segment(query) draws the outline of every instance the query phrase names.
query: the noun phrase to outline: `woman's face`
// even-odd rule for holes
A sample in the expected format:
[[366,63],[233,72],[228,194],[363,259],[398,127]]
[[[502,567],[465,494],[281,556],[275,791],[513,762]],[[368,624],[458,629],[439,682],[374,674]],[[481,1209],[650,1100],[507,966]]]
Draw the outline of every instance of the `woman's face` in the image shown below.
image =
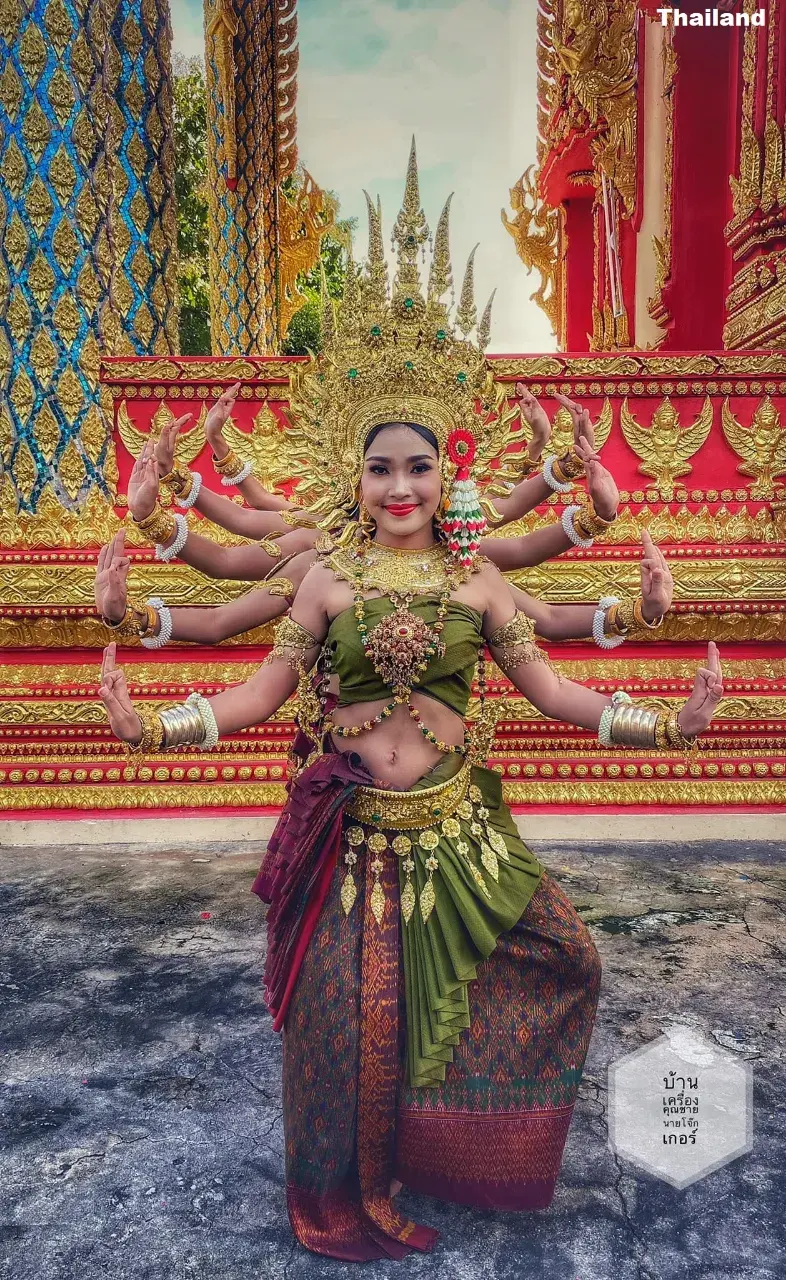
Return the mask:
[[376,523],[377,531],[399,537],[409,537],[430,524],[439,507],[441,498],[441,477],[437,450],[408,426],[392,424],[378,432],[365,456],[361,484],[361,496],[370,516]]

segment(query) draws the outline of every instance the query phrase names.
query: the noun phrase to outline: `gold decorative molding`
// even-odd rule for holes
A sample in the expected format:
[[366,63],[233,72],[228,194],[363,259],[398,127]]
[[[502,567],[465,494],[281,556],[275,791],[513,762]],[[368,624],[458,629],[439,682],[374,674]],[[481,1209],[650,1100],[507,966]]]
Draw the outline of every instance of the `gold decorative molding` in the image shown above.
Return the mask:
[[664,135],[664,175],[662,225],[661,237],[651,236],[656,262],[656,277],[654,294],[647,300],[647,311],[656,324],[666,330],[672,318],[664,300],[664,290],[670,281],[672,261],[672,204],[674,145],[674,96],[678,61],[674,43],[673,27],[668,26],[662,29],[663,41],[661,50],[662,72],[662,98],[665,116]]

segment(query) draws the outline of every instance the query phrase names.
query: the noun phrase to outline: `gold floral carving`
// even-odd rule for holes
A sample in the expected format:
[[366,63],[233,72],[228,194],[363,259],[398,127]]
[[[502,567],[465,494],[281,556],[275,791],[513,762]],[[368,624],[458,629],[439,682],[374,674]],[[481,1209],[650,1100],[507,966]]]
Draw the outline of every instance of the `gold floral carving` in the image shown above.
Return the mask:
[[620,423],[626,442],[641,460],[637,470],[655,479],[665,497],[672,498],[675,479],[689,473],[692,469],[687,460],[700,449],[708,437],[712,425],[713,413],[712,401],[706,396],[701,412],[687,429],[680,425],[680,414],[671,404],[670,398],[666,396],[654,412],[649,430],[642,428],[629,410],[627,396],[623,401],[620,414]]
[[565,319],[562,308],[563,297],[562,264],[560,245],[562,215],[560,210],[549,208],[539,197],[530,166],[510,190],[509,197],[514,217],[509,219],[505,209],[501,210],[502,223],[513,239],[517,253],[530,274],[534,267],[540,275],[540,286],[531,297],[547,316],[560,346],[565,344]]
[[786,429],[781,424],[780,415],[769,396],[765,396],[758,404],[749,427],[745,429],[732,412],[727,397],[722,405],[722,423],[724,434],[730,446],[742,460],[737,469],[740,473],[754,478],[751,487],[751,496],[763,497],[772,496],[776,479],[786,473]]

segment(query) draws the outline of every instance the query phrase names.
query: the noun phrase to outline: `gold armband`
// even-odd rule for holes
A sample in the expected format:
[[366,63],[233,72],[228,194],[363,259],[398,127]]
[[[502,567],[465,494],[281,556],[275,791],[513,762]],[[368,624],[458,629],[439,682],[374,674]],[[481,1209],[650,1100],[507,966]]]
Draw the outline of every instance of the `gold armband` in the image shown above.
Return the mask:
[[302,673],[305,668],[306,655],[310,649],[320,645],[320,641],[307,629],[287,616],[277,624],[273,647],[264,662],[269,662],[277,658],[283,658],[294,672]]
[[287,525],[294,528],[315,528],[315,523],[313,519],[306,511],[283,510],[278,513],[282,521]]
[[552,462],[552,474],[559,483],[566,484],[578,477],[583,475],[585,470],[583,463],[573,450],[570,450]]
[[488,640],[488,645],[501,649],[501,656],[496,660],[501,669],[506,672],[516,666],[535,661],[540,661],[551,665],[548,655],[536,645],[534,638],[534,621],[521,611],[517,611],[511,619],[492,633]]
[[492,525],[502,523],[504,519],[503,515],[499,512],[490,498],[486,497],[480,497],[480,507],[488,523]]
[[277,543],[277,539],[285,535],[281,531],[275,531],[260,540],[259,545],[267,554],[276,559],[280,558],[283,553],[281,548]]
[[289,599],[293,599],[296,592],[294,584],[291,580],[283,576],[278,576],[264,582],[264,587],[272,596]]
[[171,542],[177,532],[178,526],[174,516],[170,513],[163,511],[157,504],[152,513],[141,520],[133,519],[136,526],[149,540],[155,544],[163,546]]
[[194,478],[191,472],[179,462],[175,461],[170,472],[160,478],[160,483],[171,488],[177,497],[187,500],[193,487]]
[[616,513],[611,520],[606,520],[597,514],[591,499],[574,516],[574,528],[581,538],[591,539],[602,532],[615,522],[617,518]]

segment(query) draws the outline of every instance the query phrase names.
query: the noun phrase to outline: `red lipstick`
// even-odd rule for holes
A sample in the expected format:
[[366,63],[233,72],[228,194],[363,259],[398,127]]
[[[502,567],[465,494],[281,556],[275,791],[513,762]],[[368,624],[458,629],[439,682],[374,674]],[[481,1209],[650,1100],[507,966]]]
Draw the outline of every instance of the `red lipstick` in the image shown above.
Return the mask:
[[419,504],[414,503],[408,504],[391,504],[386,506],[386,511],[396,517],[404,517],[416,510]]

